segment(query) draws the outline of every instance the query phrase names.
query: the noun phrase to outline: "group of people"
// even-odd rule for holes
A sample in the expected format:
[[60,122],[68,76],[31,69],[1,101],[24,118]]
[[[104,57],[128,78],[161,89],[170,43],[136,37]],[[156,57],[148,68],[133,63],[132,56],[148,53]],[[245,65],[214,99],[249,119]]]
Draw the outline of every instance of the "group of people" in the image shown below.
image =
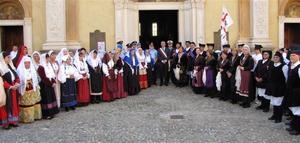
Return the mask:
[[178,88],[190,86],[196,94],[202,94],[206,97],[217,97],[221,100],[225,101],[229,100],[232,104],[240,103],[243,108],[249,108],[252,102],[260,101],[261,105],[255,108],[267,113],[273,104],[273,115],[268,119],[280,124],[285,113],[291,121],[288,130],[292,135],[300,135],[300,98],[296,95],[300,93],[300,48],[296,46],[289,49],[281,49],[272,56],[272,51],[261,51],[263,47],[255,44],[254,54],[252,54],[248,45],[240,44],[232,49],[229,44],[223,45],[221,51],[215,51],[212,43],[198,45],[194,42],[186,41],[184,46],[181,42],[174,44],[172,40],[160,42],[160,48],[155,48],[153,42],[147,47],[142,48],[138,42],[134,41],[123,47],[123,41],[118,42],[116,48],[110,51],[99,49],[92,50],[88,53],[85,48],[76,49],[75,53],[64,48],[58,53],[52,50],[42,54],[36,51],[29,55],[26,46],[19,47],[14,46],[11,52],[1,52],[0,57],[1,66],[0,71],[1,75],[0,82],[0,125],[7,129],[18,126],[18,122],[29,123],[42,119],[52,119],[62,108],[66,111],[74,110],[79,106],[86,106],[91,103],[108,102],[127,97],[129,95],[137,95],[141,90],[157,84],[157,78],[160,86],[168,86],[171,81]]

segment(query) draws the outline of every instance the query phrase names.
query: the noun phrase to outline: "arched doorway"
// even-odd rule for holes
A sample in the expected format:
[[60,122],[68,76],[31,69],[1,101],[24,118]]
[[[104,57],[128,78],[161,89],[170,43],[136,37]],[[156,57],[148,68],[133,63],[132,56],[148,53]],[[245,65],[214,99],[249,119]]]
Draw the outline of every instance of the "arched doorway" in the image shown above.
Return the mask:
[[3,51],[10,51],[13,45],[18,45],[16,46],[25,45],[30,49],[31,52],[32,44],[32,33],[31,12],[31,0],[1,0],[0,3],[0,50]]
[[292,45],[295,44],[299,44],[300,46],[300,38],[298,34],[300,33],[300,1],[296,0],[288,0],[290,1],[284,0],[279,3],[281,7],[279,9],[279,48],[288,48]]

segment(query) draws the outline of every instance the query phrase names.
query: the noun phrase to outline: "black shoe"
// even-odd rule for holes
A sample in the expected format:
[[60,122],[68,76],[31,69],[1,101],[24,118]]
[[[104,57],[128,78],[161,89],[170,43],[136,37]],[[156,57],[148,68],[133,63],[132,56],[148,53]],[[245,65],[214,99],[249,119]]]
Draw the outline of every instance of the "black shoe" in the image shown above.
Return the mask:
[[237,102],[235,101],[231,101],[232,104],[237,104]]
[[165,84],[165,86],[168,86],[168,84]]
[[162,82],[160,85],[161,86],[163,86]]
[[19,125],[17,124],[11,124],[8,126],[15,127],[19,127]]
[[65,107],[65,111],[68,112],[69,112],[69,108],[67,107]]
[[263,106],[261,105],[259,106],[258,107],[257,105],[256,110],[262,110],[263,108]]
[[291,136],[292,135],[300,135],[300,132],[295,130],[289,132]]
[[243,106],[246,104],[243,102],[238,105]]
[[11,126],[7,125],[8,126],[3,126],[3,129],[6,130],[10,130],[11,128]]
[[250,104],[245,104],[241,107],[246,108],[250,108]]
[[75,110],[77,109],[73,106],[74,107],[71,107],[70,106],[71,110]]
[[205,93],[204,97],[208,97],[210,95],[206,94]]
[[270,111],[268,110],[270,109],[263,109],[263,113],[264,111],[265,113]]
[[290,127],[285,129],[287,130],[285,131],[290,131],[288,132],[294,131],[294,129]]
[[281,123],[283,121],[279,119],[277,119],[273,122],[276,123]]
[[268,120],[275,120],[275,116],[270,116],[272,117],[268,118]]

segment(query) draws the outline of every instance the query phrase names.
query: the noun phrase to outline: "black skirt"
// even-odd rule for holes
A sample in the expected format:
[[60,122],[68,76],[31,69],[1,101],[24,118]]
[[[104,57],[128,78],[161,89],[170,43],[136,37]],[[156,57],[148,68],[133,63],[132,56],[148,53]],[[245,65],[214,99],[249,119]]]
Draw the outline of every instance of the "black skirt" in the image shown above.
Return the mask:
[[41,82],[40,85],[41,104],[42,108],[42,113],[43,117],[46,117],[53,116],[59,112],[56,99],[55,92],[54,88],[50,86],[48,86]]

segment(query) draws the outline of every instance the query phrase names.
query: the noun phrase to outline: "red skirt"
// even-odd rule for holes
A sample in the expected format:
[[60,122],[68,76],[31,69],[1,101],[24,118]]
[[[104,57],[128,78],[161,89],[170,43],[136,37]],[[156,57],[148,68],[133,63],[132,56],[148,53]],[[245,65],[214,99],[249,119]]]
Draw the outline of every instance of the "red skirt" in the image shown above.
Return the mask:
[[118,94],[117,92],[118,98],[124,98],[128,96],[128,93],[124,91],[124,88],[123,77],[121,73],[119,73],[117,78],[118,86]]
[[241,70],[241,82],[239,92],[240,95],[243,96],[248,97],[249,95],[249,87],[250,83],[249,85],[251,78],[251,71],[247,71]]
[[117,91],[118,85],[115,79],[108,79],[108,77],[103,77],[103,84],[102,99],[104,102],[108,102],[114,100],[117,96]]
[[85,104],[90,102],[90,93],[89,88],[90,90],[89,85],[89,81],[87,78],[86,80],[80,79],[77,84],[78,90],[77,102],[80,103],[81,103]]
[[140,87],[141,89],[145,89],[149,87],[148,86],[147,74],[143,74],[145,75],[139,75],[139,81]]
[[19,118],[19,106],[17,100],[17,95],[16,90],[12,90],[11,95],[12,108],[11,113],[12,111],[11,115],[8,115],[8,113],[6,107],[7,106],[0,107],[0,126],[6,126],[10,124],[18,124]]

